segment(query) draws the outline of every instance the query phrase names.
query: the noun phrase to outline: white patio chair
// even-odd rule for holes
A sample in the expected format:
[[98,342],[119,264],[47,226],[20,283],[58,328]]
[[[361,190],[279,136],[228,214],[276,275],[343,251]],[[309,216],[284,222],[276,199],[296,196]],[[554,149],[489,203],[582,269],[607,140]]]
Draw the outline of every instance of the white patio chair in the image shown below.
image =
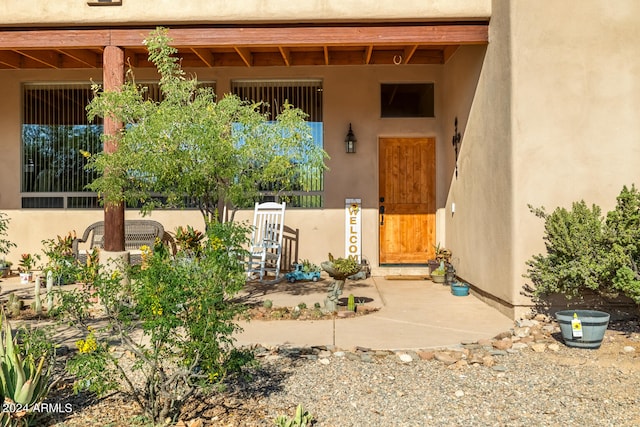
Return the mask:
[[274,202],[267,202],[260,204],[256,202],[254,213],[253,227],[251,241],[249,251],[250,252],[248,264],[248,278],[257,274],[262,282],[265,275],[270,272],[274,273],[276,279],[278,279],[280,272],[282,249],[284,218],[286,203],[279,204]]

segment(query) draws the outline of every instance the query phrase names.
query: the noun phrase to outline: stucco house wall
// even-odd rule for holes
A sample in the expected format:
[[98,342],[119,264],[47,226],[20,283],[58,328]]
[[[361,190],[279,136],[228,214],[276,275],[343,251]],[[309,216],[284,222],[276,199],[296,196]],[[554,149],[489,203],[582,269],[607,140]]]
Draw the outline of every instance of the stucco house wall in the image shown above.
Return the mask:
[[[489,42],[466,125],[459,162],[460,176],[452,181],[446,205],[446,243],[460,259],[459,274],[482,290],[481,295],[513,317],[517,317],[528,310],[530,302],[522,293],[525,282],[526,262],[533,255],[544,251],[542,221],[529,212],[527,205],[544,206],[551,210],[558,206],[570,207],[572,202],[582,200],[600,205],[605,211],[612,208],[623,185],[638,184],[640,125],[637,106],[640,96],[638,80],[640,65],[636,40],[640,29],[640,4],[632,0],[610,3],[598,0],[565,2],[496,0],[492,2]],[[456,205],[456,214],[451,214],[451,203]]]

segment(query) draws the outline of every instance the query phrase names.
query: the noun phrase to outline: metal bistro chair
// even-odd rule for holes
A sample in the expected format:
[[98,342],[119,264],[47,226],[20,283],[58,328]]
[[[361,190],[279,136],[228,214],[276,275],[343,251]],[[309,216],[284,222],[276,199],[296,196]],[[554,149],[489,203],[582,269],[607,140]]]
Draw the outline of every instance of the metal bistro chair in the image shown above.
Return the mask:
[[250,279],[256,273],[262,281],[267,273],[273,272],[277,281],[280,273],[285,208],[287,203],[280,204],[273,202],[266,202],[261,204],[256,203],[254,213],[253,228],[249,251],[249,255],[248,270],[247,274]]

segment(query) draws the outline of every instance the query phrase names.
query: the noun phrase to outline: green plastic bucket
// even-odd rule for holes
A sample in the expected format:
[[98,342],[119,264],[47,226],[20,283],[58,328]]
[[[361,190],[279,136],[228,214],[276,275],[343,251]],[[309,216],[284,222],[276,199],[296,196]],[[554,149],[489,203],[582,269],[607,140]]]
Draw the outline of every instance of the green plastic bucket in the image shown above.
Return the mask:
[[[572,347],[595,349],[600,347],[609,323],[610,316],[608,313],[594,310],[565,310],[557,311],[555,315],[560,327],[563,339],[566,345]],[[574,318],[574,313],[580,321],[582,332],[582,337],[576,337],[574,333],[572,322]]]

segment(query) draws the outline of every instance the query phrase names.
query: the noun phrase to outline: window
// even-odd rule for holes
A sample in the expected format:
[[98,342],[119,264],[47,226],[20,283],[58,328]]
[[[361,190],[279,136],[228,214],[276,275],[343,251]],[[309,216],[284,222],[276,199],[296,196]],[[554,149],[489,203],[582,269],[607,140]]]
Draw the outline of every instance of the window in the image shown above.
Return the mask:
[[84,169],[86,162],[80,151],[96,152],[102,149],[102,123],[97,121],[92,123],[87,122],[85,108],[92,96],[90,84],[70,84],[60,85],[38,84],[28,84],[23,87],[22,158],[22,208],[81,208],[98,207],[96,194],[84,191],[84,187],[94,179],[94,175]]
[[[21,187],[23,208],[99,208],[96,193],[85,190],[85,186],[95,179],[95,175],[85,169],[86,161],[80,151],[94,153],[102,150],[101,138],[103,131],[102,121],[98,119],[91,123],[86,118],[86,108],[93,95],[90,83],[68,84],[24,84],[23,89],[22,139],[22,176]],[[143,83],[148,89],[147,96],[158,101],[161,97],[158,83]],[[215,83],[200,83],[205,86],[215,87]]]
[[[311,129],[314,141],[318,146],[323,147],[322,96],[323,90],[321,80],[237,80],[232,82],[231,87],[232,93],[244,100],[255,102],[261,101],[265,103],[264,112],[268,113],[270,120],[274,120],[283,105],[287,102],[308,114],[307,121]],[[303,207],[314,208],[323,206],[323,175],[321,171],[303,178],[309,183],[310,190],[285,192],[288,205],[296,207]],[[275,189],[271,188],[262,188],[263,201],[278,201]]]
[[434,83],[415,84],[411,83],[409,84],[381,84],[381,117],[386,118],[411,118],[434,117]]

